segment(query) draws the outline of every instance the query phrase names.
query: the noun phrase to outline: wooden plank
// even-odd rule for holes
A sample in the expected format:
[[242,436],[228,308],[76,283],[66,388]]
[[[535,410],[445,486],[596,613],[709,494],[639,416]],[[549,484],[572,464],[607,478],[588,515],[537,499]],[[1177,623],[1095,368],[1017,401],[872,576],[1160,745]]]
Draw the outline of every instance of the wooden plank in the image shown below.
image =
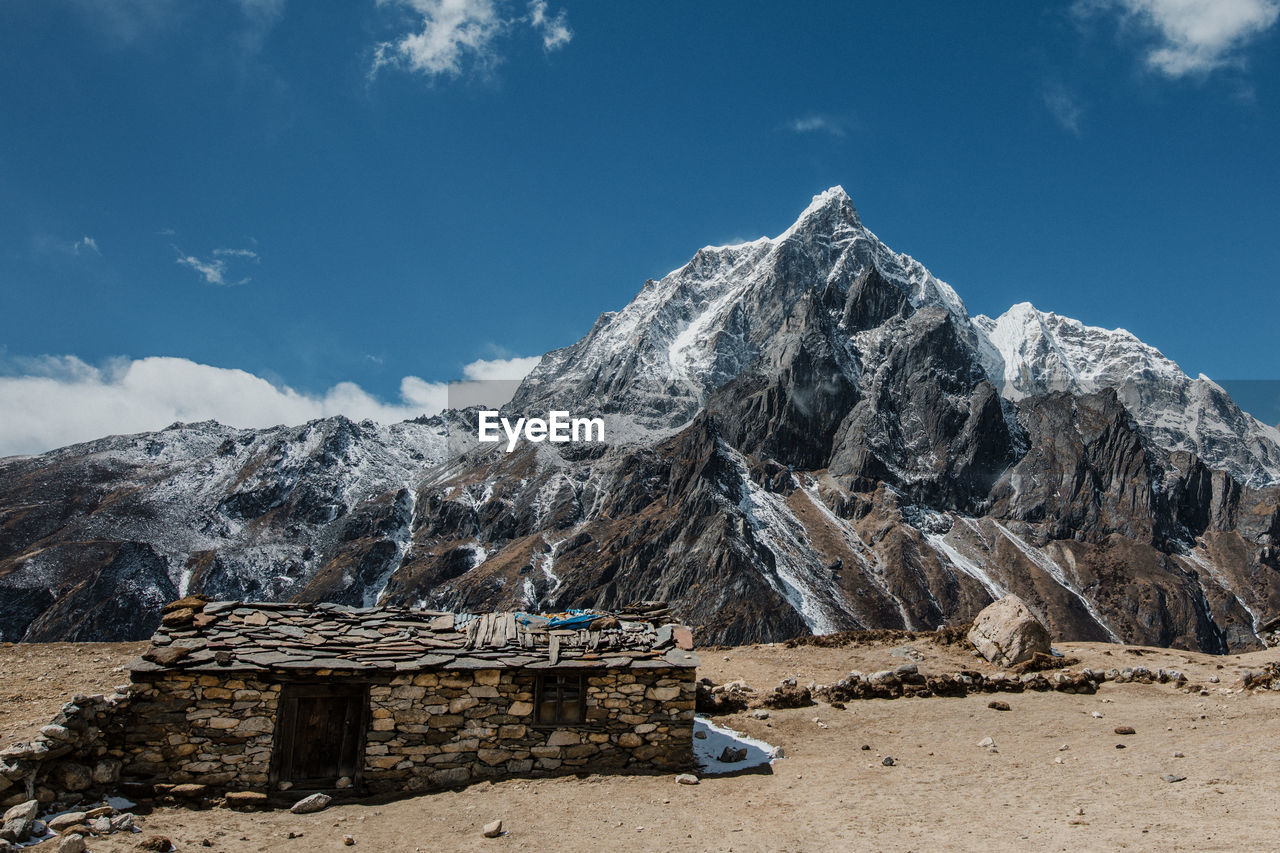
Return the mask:
[[557,664],[560,656],[560,636],[556,633],[550,634],[549,649],[549,661],[551,665]]

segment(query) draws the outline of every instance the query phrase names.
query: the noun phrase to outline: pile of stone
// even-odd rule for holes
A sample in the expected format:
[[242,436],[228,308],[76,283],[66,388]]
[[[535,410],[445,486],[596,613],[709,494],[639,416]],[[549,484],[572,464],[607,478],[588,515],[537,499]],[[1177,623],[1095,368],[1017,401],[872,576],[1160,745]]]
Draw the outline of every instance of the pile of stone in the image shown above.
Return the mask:
[[[793,677],[760,697],[741,681],[719,686],[704,677],[699,684],[699,696],[736,697],[742,701],[699,704],[699,711],[713,715],[734,713],[749,708],[793,708],[811,706],[817,700],[837,705],[853,700],[946,697],[961,697],[974,693],[1020,693],[1025,691],[1094,694],[1102,682],[1153,684],[1170,684],[1188,691],[1198,690],[1200,685],[1189,685],[1187,676],[1179,670],[1151,669],[1140,666],[1099,670],[1084,668],[1078,671],[1067,669],[1054,673],[1036,672],[1023,673],[1003,672],[987,675],[975,670],[963,670],[947,674],[923,674],[915,663],[905,663],[894,668],[868,673],[853,671],[835,684],[802,686]],[[1262,684],[1267,671],[1275,689],[1280,690],[1280,665],[1272,664],[1269,670],[1258,672],[1257,684]]]
[[1251,670],[1246,670],[1242,675],[1243,684],[1245,689],[1255,690],[1259,689],[1280,690],[1280,662],[1267,662],[1261,669]]
[[80,811],[46,811],[44,820],[40,818],[41,810],[39,801],[30,799],[8,808],[0,825],[0,853],[10,853],[16,845],[41,840],[59,839],[56,848],[60,853],[82,853],[86,848],[85,839],[121,832],[136,832],[134,814],[120,811],[106,803],[87,807]]
[[744,681],[739,679],[722,685],[717,685],[709,678],[703,677],[696,685],[696,708],[699,713],[714,715],[726,715],[746,710],[756,698],[755,691]]
[[812,685],[800,685],[796,678],[787,678],[759,701],[759,705],[768,708],[776,709],[808,707],[814,705]]
[[1267,648],[1273,648],[1280,647],[1280,616],[1274,616],[1267,620],[1259,627],[1258,634],[1259,637]]
[[1150,670],[1144,667],[1137,667],[1102,671],[1085,668],[1078,671],[1066,670],[1050,674],[1039,672],[1019,674],[1000,672],[989,676],[970,669],[948,674],[926,675],[919,672],[916,663],[907,663],[892,669],[866,674],[855,671],[833,685],[818,687],[814,692],[818,698],[829,703],[863,699],[893,699],[905,697],[959,697],[974,693],[1049,691],[1076,694],[1093,694],[1102,682],[1172,683],[1182,687],[1187,681],[1185,674],[1176,670]]
[[107,793],[120,779],[124,752],[109,744],[121,742],[122,712],[131,700],[125,686],[108,695],[77,696],[31,741],[14,744],[0,751],[0,806],[9,807],[31,800],[44,804],[58,802],[71,805]]

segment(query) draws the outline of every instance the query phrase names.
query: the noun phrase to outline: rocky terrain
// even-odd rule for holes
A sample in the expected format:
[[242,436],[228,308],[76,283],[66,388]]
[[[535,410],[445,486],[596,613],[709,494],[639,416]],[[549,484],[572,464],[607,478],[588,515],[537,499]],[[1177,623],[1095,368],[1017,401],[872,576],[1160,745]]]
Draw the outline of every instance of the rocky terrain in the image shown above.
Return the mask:
[[1195,379],[1125,331],[1097,329],[1020,304],[998,318],[970,317],[958,295],[916,260],[887,248],[862,222],[844,191],[836,187],[816,197],[792,227],[776,238],[700,250],[687,265],[645,285],[625,309],[603,314],[581,342],[545,355],[505,411],[533,416],[554,408],[606,418],[608,444],[523,444],[511,453],[473,443],[475,410],[385,426],[334,418],[293,427],[243,431],[203,422],[0,461],[0,637],[10,640],[141,639],[156,627],[161,603],[197,591],[210,597],[425,606],[445,610],[616,608],[647,600],[670,601],[672,617],[695,627],[698,642],[741,643],[868,627],[926,629],[970,620],[987,602],[1013,591],[1045,619],[1055,639],[1125,641],[1218,652],[1261,648],[1280,611],[1280,432],[1247,416],[1208,378]]
[[[344,847],[349,835],[356,850],[562,849],[797,851],[867,847],[880,850],[1069,849],[1237,850],[1267,848],[1280,826],[1271,770],[1280,756],[1272,734],[1280,690],[1246,690],[1242,676],[1279,663],[1273,651],[1227,656],[1101,643],[1058,643],[1075,671],[1141,668],[1182,672],[1198,689],[1167,683],[1107,680],[1093,694],[1046,691],[845,702],[842,709],[824,700],[799,708],[750,708],[715,717],[716,722],[781,748],[784,758],[745,773],[701,777],[697,785],[677,784],[676,774],[509,780],[398,801],[337,803],[313,814],[157,803],[124,809],[138,829],[88,838],[92,853],[135,850],[146,839],[168,838],[178,850],[275,851]],[[854,669],[867,673],[914,665],[924,676],[966,670],[988,678],[1001,671],[945,637],[883,633],[815,642],[701,650],[701,675],[721,686],[737,682],[761,698],[782,682],[835,686]],[[84,648],[76,644],[0,645],[0,672],[45,675],[41,692],[109,691],[121,676],[111,670],[137,652],[136,645],[93,647],[102,664],[84,668]],[[10,727],[8,733],[29,738],[45,718],[36,698],[14,698],[4,708],[31,728]],[[501,819],[503,836],[485,839],[483,829]]]

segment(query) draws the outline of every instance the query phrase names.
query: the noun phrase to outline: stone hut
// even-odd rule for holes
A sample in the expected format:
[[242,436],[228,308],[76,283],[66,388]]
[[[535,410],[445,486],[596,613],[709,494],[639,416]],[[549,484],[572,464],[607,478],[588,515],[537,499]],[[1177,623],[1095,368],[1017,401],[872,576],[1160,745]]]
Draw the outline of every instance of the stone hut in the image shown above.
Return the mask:
[[506,776],[588,772],[663,772],[691,766],[696,661],[688,629],[635,616],[587,614],[561,620],[512,612],[477,616],[385,607],[356,609],[339,605],[215,602],[191,598],[170,605],[148,651],[131,666],[131,686],[120,752],[122,781],[199,785],[214,791],[350,790],[368,794],[426,790]]

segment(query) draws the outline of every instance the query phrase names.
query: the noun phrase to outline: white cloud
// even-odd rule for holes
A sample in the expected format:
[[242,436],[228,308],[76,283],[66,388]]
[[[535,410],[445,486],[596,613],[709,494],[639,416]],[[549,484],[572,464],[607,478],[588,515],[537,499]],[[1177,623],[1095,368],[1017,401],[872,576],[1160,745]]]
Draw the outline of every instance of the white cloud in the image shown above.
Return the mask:
[[567,23],[567,12],[562,9],[554,16],[547,16],[548,6],[546,0],[532,0],[529,4],[529,20],[531,25],[543,38],[544,49],[548,51],[556,50],[566,45],[571,41],[573,34]]
[[[242,428],[302,423],[312,419],[342,414],[356,420],[371,419],[385,424],[443,411],[449,399],[449,384],[407,376],[401,380],[398,401],[382,401],[353,382],[340,382],[321,394],[304,394],[242,370],[216,367],[181,358],[159,357],[114,360],[96,367],[74,356],[48,356],[34,359],[10,359],[3,366],[16,375],[0,376],[0,456],[35,453],[104,436],[158,430],[176,421],[190,422],[211,420]],[[518,378],[516,372],[527,372],[539,359],[514,359],[474,362],[463,367],[467,379]]]
[[1080,134],[1080,121],[1083,115],[1083,108],[1075,95],[1060,85],[1050,85],[1042,93],[1043,100],[1051,115],[1064,129],[1077,136]]
[[255,251],[247,249],[215,248],[212,253],[216,256],[237,257],[249,259],[255,262],[259,262],[259,256]]
[[464,366],[463,373],[465,379],[474,381],[495,380],[518,380],[522,379],[537,366],[541,359],[541,356],[535,356],[491,360],[479,359]]
[[811,114],[795,118],[787,123],[787,128],[796,133],[802,134],[817,133],[823,133],[840,138],[846,136],[847,132],[844,121],[837,117],[819,114]]
[[244,249],[217,248],[213,250],[213,259],[204,260],[196,256],[186,254],[179,250],[176,263],[191,268],[201,275],[207,284],[218,286],[240,286],[252,280],[247,276],[234,280],[228,280],[228,262],[247,261],[259,263],[260,257],[255,251]]
[[68,240],[46,234],[41,234],[34,237],[32,243],[34,250],[40,254],[77,256],[102,255],[96,239],[87,235],[77,240]]
[[1135,24],[1157,36],[1158,42],[1147,51],[1145,59],[1148,66],[1169,77],[1176,78],[1191,75],[1204,75],[1223,67],[1243,65],[1242,51],[1248,43],[1274,26],[1280,14],[1280,0],[1077,0],[1073,10],[1086,17],[1106,11],[1118,11],[1126,24]]
[[457,77],[469,67],[484,70],[492,67],[501,61],[497,43],[500,37],[522,26],[530,28],[542,38],[544,48],[549,51],[563,47],[573,38],[564,9],[549,16],[546,0],[534,0],[529,4],[527,17],[505,15],[500,0],[379,0],[380,5],[396,6],[407,11],[413,23],[410,31],[396,39],[376,44],[370,78],[386,65],[430,76]]

